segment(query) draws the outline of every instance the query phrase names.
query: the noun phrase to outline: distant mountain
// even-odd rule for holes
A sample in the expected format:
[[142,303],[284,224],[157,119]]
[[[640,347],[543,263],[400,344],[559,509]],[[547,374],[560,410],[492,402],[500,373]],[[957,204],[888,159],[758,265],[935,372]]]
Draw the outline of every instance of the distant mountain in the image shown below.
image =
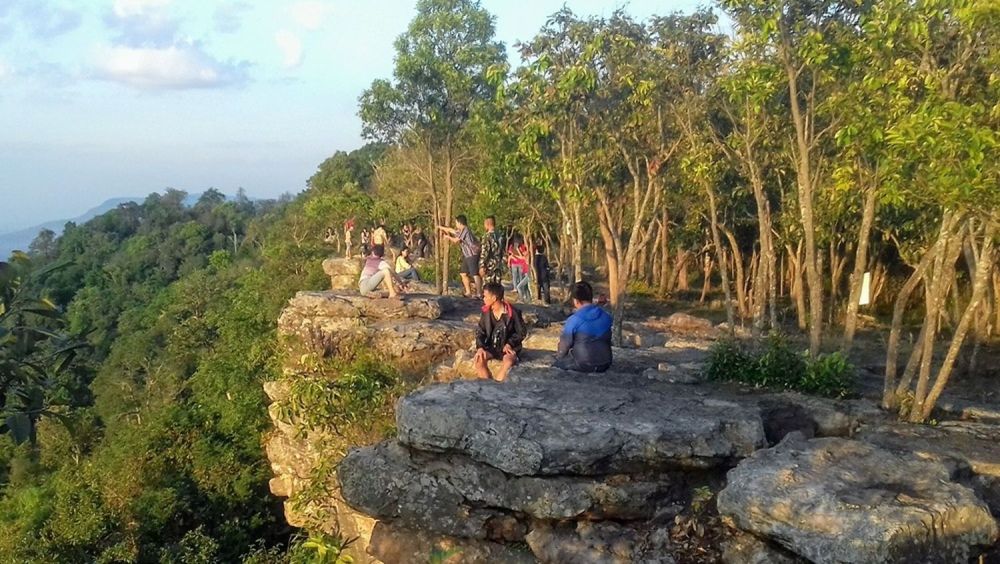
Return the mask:
[[[121,204],[129,202],[142,203],[147,198],[143,197],[118,197],[109,199],[79,216],[68,219],[54,220],[24,229],[0,234],[0,260],[5,260],[15,250],[25,251],[41,230],[48,229],[60,236],[67,222],[73,222],[79,225],[116,208]],[[193,206],[203,194],[197,194],[188,194],[184,201],[186,206]]]

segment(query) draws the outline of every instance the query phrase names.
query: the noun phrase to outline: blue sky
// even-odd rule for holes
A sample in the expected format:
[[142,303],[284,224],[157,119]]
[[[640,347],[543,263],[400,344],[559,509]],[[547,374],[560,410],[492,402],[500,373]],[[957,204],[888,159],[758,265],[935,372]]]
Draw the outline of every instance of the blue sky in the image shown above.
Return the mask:
[[[194,0],[0,0],[0,232],[78,214],[112,196],[141,196],[170,186],[196,193],[212,186],[230,194],[242,186],[251,196],[266,197],[299,192],[318,164],[337,150],[351,150],[362,143],[356,109],[358,95],[376,78],[389,78],[393,67],[393,39],[404,31],[415,11],[415,0],[204,1]],[[636,0],[627,3],[610,0],[482,0],[482,5],[496,17],[497,37],[508,45],[514,65],[513,43],[531,37],[564,3],[579,14],[607,15],[622,5],[636,17],[690,10],[705,2]]]

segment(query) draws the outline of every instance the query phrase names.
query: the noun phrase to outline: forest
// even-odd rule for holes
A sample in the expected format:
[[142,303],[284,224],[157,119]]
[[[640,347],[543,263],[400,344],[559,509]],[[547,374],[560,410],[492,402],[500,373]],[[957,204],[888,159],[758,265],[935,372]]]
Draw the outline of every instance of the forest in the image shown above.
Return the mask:
[[[285,302],[298,290],[325,288],[320,261],[333,252],[323,233],[347,221],[423,224],[426,233],[464,212],[476,226],[487,215],[545,245],[565,281],[595,274],[608,291],[618,330],[636,296],[680,303],[717,300],[732,326],[746,326],[754,334],[801,333],[812,357],[835,351],[847,355],[865,330],[886,342],[883,407],[913,422],[926,421],[956,370],[975,371],[978,351],[994,342],[1000,323],[1000,280],[995,249],[1000,223],[1000,4],[970,0],[858,2],[823,0],[723,0],[714,8],[638,21],[623,11],[599,18],[562,9],[533,36],[516,45],[521,61],[509,62],[490,15],[476,0],[420,0],[408,30],[395,40],[395,71],[360,94],[358,111],[368,145],[327,158],[297,196],[262,202],[209,190],[191,207],[176,189],[151,195],[141,204],[127,204],[61,234],[43,231],[31,246],[0,264],[0,529],[0,560],[22,562],[276,562],[317,560],[316,544],[285,524],[279,500],[268,493],[269,470],[260,442],[269,425],[261,381],[277,378],[281,364],[274,323]],[[425,267],[441,293],[456,279],[457,251],[438,237]],[[867,272],[872,303],[858,306]]]

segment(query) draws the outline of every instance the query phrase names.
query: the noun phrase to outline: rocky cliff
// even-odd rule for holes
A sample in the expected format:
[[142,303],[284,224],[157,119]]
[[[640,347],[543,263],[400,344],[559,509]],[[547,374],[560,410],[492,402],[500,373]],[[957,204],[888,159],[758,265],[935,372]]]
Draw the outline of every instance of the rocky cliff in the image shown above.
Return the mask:
[[[700,382],[700,369],[714,328],[692,319],[655,320],[626,327],[631,347],[617,351],[614,371],[600,375],[578,375],[546,367],[565,312],[526,307],[532,330],[524,361],[504,384],[467,379],[476,303],[431,296],[407,296],[400,300],[370,300],[341,290],[298,294],[282,315],[278,326],[290,358],[284,380],[267,384],[275,427],[265,443],[275,476],[270,485],[275,495],[290,497],[285,509],[290,523],[355,538],[351,552],[357,561],[426,562],[433,552],[448,562],[705,562],[966,562],[997,541],[1000,490],[1000,425],[987,422],[952,422],[933,427],[914,427],[886,420],[873,404],[862,400],[833,401],[788,394],[759,393]],[[304,358],[333,355],[360,347],[372,348],[420,385],[396,403],[394,437],[341,452],[329,452],[323,436],[281,409],[296,381],[311,376]],[[694,515],[712,514],[717,531],[700,531]],[[710,541],[704,556],[685,543],[692,535]]]

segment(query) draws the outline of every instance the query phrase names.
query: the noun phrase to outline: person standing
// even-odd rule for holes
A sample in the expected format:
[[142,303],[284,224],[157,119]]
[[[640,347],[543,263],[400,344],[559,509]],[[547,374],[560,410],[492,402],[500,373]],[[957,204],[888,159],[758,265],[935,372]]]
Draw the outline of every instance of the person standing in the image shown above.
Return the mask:
[[[444,233],[445,238],[454,243],[459,244],[463,258],[460,273],[463,284],[465,297],[480,296],[482,292],[482,280],[480,273],[479,265],[481,246],[469,227],[467,217],[461,214],[455,217],[455,228],[441,225],[436,227]],[[475,294],[471,293],[473,280],[475,285]]]
[[[504,299],[504,289],[500,283],[489,282],[484,285],[482,311],[476,334],[476,352],[472,361],[479,378],[504,381],[510,368],[517,364],[523,341],[526,336],[526,329],[521,312]],[[501,361],[501,367],[495,376],[489,371],[489,364],[491,360]]]
[[593,302],[593,290],[590,284],[585,281],[579,281],[573,286],[572,295],[575,311],[566,321],[558,345],[554,367],[581,372],[604,372],[611,366],[612,360],[611,338],[612,316]]
[[549,263],[545,251],[544,243],[538,241],[535,246],[535,250],[533,260],[534,274],[537,286],[537,299],[542,300],[545,305],[549,305],[551,301],[550,294],[550,284]]
[[496,232],[495,217],[491,215],[485,218],[484,223],[485,234],[482,242],[479,262],[480,268],[480,276],[484,282],[489,283],[501,284],[503,272],[502,247],[499,237]]
[[382,249],[383,255],[389,243],[389,237],[386,229],[384,220],[380,220],[377,227],[372,234],[371,240],[373,247]]
[[530,278],[528,274],[528,249],[524,242],[522,237],[518,234],[514,234],[511,238],[511,242],[508,246],[507,251],[507,259],[511,274],[513,288],[518,294],[520,303],[530,303],[531,299],[530,288]]
[[360,235],[361,249],[362,255],[367,257],[370,253],[371,248],[370,245],[370,235],[367,228],[363,228]]
[[345,221],[344,226],[345,257],[350,259],[352,251],[352,236],[355,226],[355,220],[353,217]]

